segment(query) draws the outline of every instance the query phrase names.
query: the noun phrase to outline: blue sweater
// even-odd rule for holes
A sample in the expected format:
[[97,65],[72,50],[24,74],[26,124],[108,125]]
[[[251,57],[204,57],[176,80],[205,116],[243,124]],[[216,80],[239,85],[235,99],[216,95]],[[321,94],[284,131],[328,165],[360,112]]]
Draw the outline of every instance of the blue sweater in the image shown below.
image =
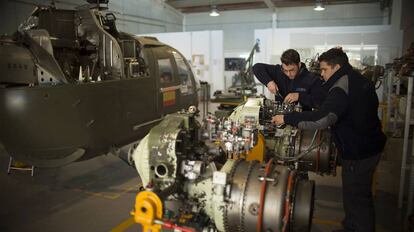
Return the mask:
[[[321,90],[322,80],[311,73],[307,69],[304,63],[302,63],[300,68],[299,73],[293,80],[290,79],[283,73],[281,65],[273,65],[258,63],[253,66],[253,72],[259,81],[266,86],[270,81],[274,81],[277,85],[280,93],[283,98],[284,98],[290,93],[295,92],[299,92],[299,98],[298,100],[304,107],[309,109],[314,108],[319,108],[320,105],[325,97],[326,94],[327,93]],[[276,100],[283,101],[284,99],[279,99],[276,95]]]

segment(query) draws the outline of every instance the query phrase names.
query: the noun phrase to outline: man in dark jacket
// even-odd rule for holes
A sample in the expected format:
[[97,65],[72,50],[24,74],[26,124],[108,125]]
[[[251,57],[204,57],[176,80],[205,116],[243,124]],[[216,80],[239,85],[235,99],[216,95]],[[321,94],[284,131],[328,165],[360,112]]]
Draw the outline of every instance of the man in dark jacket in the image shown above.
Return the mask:
[[273,65],[258,63],[253,66],[253,72],[257,78],[262,84],[266,85],[269,91],[276,96],[276,100],[283,101],[290,103],[297,102],[301,103],[306,108],[318,108],[325,96],[325,92],[321,90],[322,81],[317,77],[308,71],[304,63],[301,63],[299,53],[293,49],[284,51],[281,57],[281,65]]
[[375,219],[374,208],[371,190],[373,173],[378,163],[386,141],[386,137],[382,131],[380,121],[377,114],[378,110],[378,100],[373,84],[350,66],[347,55],[339,48],[333,48],[324,53],[319,57],[321,74],[325,81],[324,85],[329,91],[319,111],[295,113],[284,115],[277,115],[273,117],[273,122],[278,125],[286,123],[304,129],[324,129],[330,127],[342,162],[343,204],[345,212],[343,223],[344,229],[339,231],[371,232],[375,230]]

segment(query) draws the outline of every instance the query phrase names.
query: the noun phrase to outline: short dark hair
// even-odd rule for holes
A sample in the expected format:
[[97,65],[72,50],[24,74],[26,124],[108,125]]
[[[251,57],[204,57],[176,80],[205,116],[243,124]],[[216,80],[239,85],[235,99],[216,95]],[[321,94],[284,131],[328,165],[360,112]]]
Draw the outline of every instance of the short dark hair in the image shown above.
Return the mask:
[[289,50],[284,51],[281,57],[281,60],[282,64],[289,65],[295,64],[299,64],[300,62],[300,56],[298,52],[296,50],[292,49],[287,49]]
[[342,67],[347,64],[349,63],[348,57],[344,51],[340,48],[336,47],[337,48],[332,48],[325,52],[320,55],[318,59],[319,62],[325,62],[329,65],[332,66],[336,66],[334,65],[338,64]]

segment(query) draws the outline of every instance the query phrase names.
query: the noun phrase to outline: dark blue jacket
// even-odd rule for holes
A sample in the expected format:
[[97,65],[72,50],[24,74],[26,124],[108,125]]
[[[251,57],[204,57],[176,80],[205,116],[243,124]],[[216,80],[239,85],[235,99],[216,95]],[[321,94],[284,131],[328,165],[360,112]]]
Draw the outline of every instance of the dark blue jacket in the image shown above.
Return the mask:
[[[299,92],[299,97],[298,101],[306,108],[319,108],[326,94],[327,93],[321,90],[322,80],[307,70],[305,63],[301,63],[301,67],[297,76],[292,80],[290,79],[283,73],[281,65],[273,65],[258,63],[253,66],[253,72],[259,81],[266,86],[269,82],[273,80],[278,86],[279,92],[284,99],[289,93],[295,92]],[[276,100],[283,101],[283,99],[278,99],[276,94]]]
[[380,121],[378,117],[378,100],[373,83],[356,71],[348,64],[347,64],[334,73],[334,75],[322,86],[329,90],[326,98],[318,111],[296,113],[289,114],[284,116],[285,123],[291,125],[299,127],[301,129],[324,129],[330,126],[332,130],[334,141],[343,159],[350,160],[355,160],[364,159],[382,152],[386,141],[386,137],[382,130]]

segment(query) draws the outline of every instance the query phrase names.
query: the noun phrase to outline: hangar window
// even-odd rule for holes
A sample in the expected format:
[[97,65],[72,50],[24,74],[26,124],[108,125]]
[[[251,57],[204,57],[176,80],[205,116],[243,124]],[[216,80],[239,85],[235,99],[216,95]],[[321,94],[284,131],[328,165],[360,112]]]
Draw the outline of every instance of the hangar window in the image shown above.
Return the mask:
[[178,53],[174,51],[173,50],[173,54],[176,61],[181,88],[181,93],[186,94],[193,94],[194,92],[194,86],[192,82],[191,73],[192,75],[191,70],[186,63],[183,57]]
[[[378,61],[378,45],[359,44],[357,45],[338,45],[343,48],[344,52],[346,52],[347,56],[348,56],[349,62],[353,67],[359,69],[363,69],[368,66],[372,66],[377,65]],[[329,45],[324,45],[320,46],[315,46],[315,52],[322,53],[330,48]]]
[[165,59],[159,59],[158,62],[159,69],[160,81],[161,84],[174,82],[173,81],[173,73],[172,66],[171,62],[169,58]]

